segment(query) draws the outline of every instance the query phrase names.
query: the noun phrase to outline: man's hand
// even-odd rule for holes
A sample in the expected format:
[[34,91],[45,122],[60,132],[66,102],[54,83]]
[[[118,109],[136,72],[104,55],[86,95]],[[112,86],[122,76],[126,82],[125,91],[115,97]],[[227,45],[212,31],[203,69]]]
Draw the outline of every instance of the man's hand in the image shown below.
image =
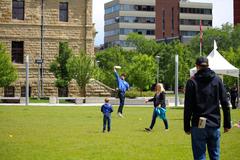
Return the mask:
[[224,128],[224,133],[226,133],[230,131],[230,129],[228,128]]
[[147,103],[148,101],[146,98],[144,102]]

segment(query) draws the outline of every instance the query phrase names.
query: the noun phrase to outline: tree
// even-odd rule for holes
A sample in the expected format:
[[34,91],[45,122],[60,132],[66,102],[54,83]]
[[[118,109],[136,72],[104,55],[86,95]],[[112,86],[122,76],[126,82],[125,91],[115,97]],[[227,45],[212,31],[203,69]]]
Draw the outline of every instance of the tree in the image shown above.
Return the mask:
[[[231,46],[234,50],[234,51],[237,49],[240,44],[239,42],[240,30],[240,26],[233,27],[233,26],[227,23],[223,25],[222,24],[222,28],[210,28],[204,31],[203,32],[203,55],[207,55],[212,51],[213,47],[213,42],[215,39],[218,45],[218,49],[220,52],[223,51],[229,50]],[[198,35],[194,37],[189,44],[189,46],[192,50],[192,52],[199,55],[199,50],[200,36]]]
[[[218,45],[218,51],[232,64],[238,68],[240,67],[240,25],[234,26],[234,27],[231,25],[227,23],[223,25],[222,24],[222,28],[215,28],[209,29],[203,32],[203,49],[204,55],[207,55],[212,51],[213,47],[213,41],[216,40]],[[192,39],[192,40],[189,45],[189,47],[191,50],[192,54],[197,54],[195,55],[199,56],[199,35]],[[228,76],[224,76],[224,83],[230,86],[234,85],[235,82],[236,84],[236,78],[235,78]]]
[[[234,49],[232,47],[227,51],[223,51],[222,54],[224,57],[225,58],[233,65],[237,68],[240,68],[240,45],[239,47],[235,52]],[[236,83],[237,85],[237,79],[234,77],[228,76],[224,76],[224,84],[225,84],[230,87],[231,86],[235,85]]]
[[116,86],[116,81],[113,72],[113,67],[116,65],[122,66],[123,69],[126,69],[128,64],[131,60],[132,56],[133,53],[130,51],[125,51],[120,47],[111,47],[97,53],[96,56],[96,60],[100,62],[98,63],[99,71],[99,75],[98,77],[100,81],[109,86],[113,88],[117,87]]
[[231,32],[231,37],[232,47],[234,51],[237,51],[240,47],[240,24],[239,24],[235,26],[234,25],[234,29],[232,33]]
[[8,54],[3,44],[0,43],[0,87],[4,87],[8,86],[12,83],[17,80],[17,71],[12,62],[11,63],[11,58],[9,52]]
[[128,79],[131,84],[140,89],[140,91],[143,91],[144,89],[148,89],[147,87],[150,85],[155,83],[156,64],[154,58],[151,57],[153,56],[149,56],[144,54],[140,55],[136,55],[132,58],[132,62],[130,66],[129,65],[128,75]]
[[59,88],[60,89],[64,89],[62,90],[67,91],[67,87],[68,87],[70,80],[71,82],[71,77],[69,75],[67,68],[67,62],[69,58],[70,58],[72,54],[72,50],[68,47],[68,43],[66,42],[60,42],[59,45],[59,53],[55,60],[50,64],[50,71],[53,72],[56,79],[55,82],[55,86]]
[[77,83],[79,87],[81,95],[84,97],[86,97],[86,86],[92,76],[94,70],[94,66],[93,63],[92,58],[85,53],[81,51],[79,55],[75,55],[70,58],[69,59],[67,63],[67,69],[69,73],[71,78],[75,80],[76,80]]
[[166,44],[165,45],[165,46],[161,51],[159,55],[160,57],[160,67],[159,65],[160,71],[160,82],[162,82],[166,85],[165,86],[172,88],[174,86],[175,76],[174,78],[175,72],[175,55],[178,54],[179,58],[179,86],[183,87],[184,86],[186,81],[189,77],[189,69],[194,66],[195,58],[195,54],[192,54],[192,53],[189,48],[185,44],[181,43],[178,41],[173,41],[173,42]]
[[127,38],[127,42],[132,45],[136,47],[136,51],[139,53],[150,55],[154,56],[157,55],[162,48],[163,47],[162,44],[164,43],[158,43],[153,39],[147,39],[142,35],[140,35],[136,33],[130,33]]

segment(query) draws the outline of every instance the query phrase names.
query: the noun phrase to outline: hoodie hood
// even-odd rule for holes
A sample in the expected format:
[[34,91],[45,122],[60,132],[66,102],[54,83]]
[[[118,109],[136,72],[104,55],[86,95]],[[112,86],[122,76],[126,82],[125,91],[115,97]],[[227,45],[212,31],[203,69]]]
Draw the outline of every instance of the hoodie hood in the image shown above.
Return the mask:
[[202,69],[200,70],[194,75],[195,79],[201,82],[207,83],[211,81],[216,75],[215,72],[210,69],[211,68],[205,68],[207,69]]

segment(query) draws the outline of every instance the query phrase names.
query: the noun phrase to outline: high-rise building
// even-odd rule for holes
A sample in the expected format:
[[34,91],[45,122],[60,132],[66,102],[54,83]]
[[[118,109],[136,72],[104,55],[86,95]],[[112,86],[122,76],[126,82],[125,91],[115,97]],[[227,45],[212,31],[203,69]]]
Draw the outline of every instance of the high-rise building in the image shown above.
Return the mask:
[[234,0],[234,25],[239,24],[240,22],[240,0]]
[[[12,58],[12,60],[18,71],[18,80],[10,86],[5,88],[0,88],[0,96],[25,96],[25,60],[24,56],[29,55],[30,61],[30,76],[29,74],[30,92],[31,96],[38,96],[38,66],[40,66],[40,86],[44,96],[58,96],[58,88],[55,87],[54,82],[55,78],[53,74],[48,70],[51,63],[59,53],[59,42],[68,42],[69,47],[73,49],[74,53],[78,53],[80,49],[83,50],[90,54],[94,54],[93,41],[92,7],[92,0],[84,1],[86,0],[66,0],[62,1],[44,0],[0,0],[0,42],[4,44]],[[78,95],[79,92],[75,83],[69,86],[69,95]],[[41,63],[42,60],[43,64],[37,64],[36,62]]]
[[155,0],[114,0],[105,4],[105,16],[104,21],[105,19],[104,36],[104,43],[105,47],[108,47],[114,45],[119,45],[123,47],[129,47],[129,46],[126,42],[127,35],[130,33],[135,32],[143,35],[147,38],[155,39]]
[[196,35],[200,32],[200,21],[202,21],[202,30],[204,30],[208,28],[208,27],[212,27],[212,4],[210,3],[203,3],[191,2],[187,0],[167,0],[169,1],[161,0],[156,0],[156,39],[161,41],[162,40],[180,38],[184,42],[186,42]]
[[156,38],[157,40],[161,40],[170,38],[179,37],[179,0],[156,0]]
[[181,0],[179,4],[180,9],[179,16],[179,25],[180,35],[183,42],[187,42],[188,41],[194,36],[200,33],[200,20],[202,24],[202,29],[203,31],[210,27],[212,27],[212,18],[213,20],[212,11],[212,3],[204,3],[194,2],[190,2],[186,0]]

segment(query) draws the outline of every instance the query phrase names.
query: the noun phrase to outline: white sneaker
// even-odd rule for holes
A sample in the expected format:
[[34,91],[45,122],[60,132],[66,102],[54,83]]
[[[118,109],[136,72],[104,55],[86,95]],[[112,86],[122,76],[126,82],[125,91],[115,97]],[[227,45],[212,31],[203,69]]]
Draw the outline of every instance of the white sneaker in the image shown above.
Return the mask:
[[123,116],[119,111],[118,116],[122,118],[123,118]]

